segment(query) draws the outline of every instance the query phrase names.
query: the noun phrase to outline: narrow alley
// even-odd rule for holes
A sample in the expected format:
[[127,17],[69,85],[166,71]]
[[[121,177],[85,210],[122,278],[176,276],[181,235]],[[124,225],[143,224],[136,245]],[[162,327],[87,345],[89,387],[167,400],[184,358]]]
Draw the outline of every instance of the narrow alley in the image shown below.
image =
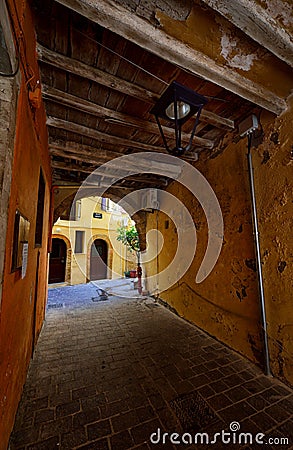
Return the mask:
[[[269,438],[277,439],[288,438],[292,444],[293,434],[293,391],[275,378],[268,378],[253,364],[173,313],[150,297],[132,298],[133,292],[122,281],[110,282],[103,282],[112,294],[105,301],[99,301],[96,284],[72,286],[50,289],[45,323],[29,371],[10,444],[11,450],[42,450],[64,449],[113,450],[166,448],[227,448],[227,444],[219,442],[211,447],[207,445],[171,445],[170,437],[166,437],[164,446],[161,433],[190,433],[190,437],[197,433],[208,433],[211,440],[215,432],[228,431],[230,424],[238,422],[242,433],[264,433],[265,448],[290,449],[290,445],[267,445]],[[264,448],[260,445],[245,445],[243,441],[232,448]],[[152,443],[149,436],[156,432]],[[120,291],[122,296],[112,295]],[[158,428],[161,432],[159,442]]]
[[144,450],[169,448],[216,450],[223,448],[293,450],[293,335],[292,270],[293,164],[292,128],[293,114],[293,27],[292,0],[0,0],[0,450]]

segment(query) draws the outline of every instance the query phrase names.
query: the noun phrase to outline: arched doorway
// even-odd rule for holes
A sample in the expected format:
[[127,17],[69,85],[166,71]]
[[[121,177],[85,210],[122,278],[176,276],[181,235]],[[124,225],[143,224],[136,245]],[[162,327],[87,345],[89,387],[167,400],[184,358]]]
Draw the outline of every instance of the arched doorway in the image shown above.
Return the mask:
[[57,283],[66,281],[65,280],[66,261],[66,257],[67,249],[66,244],[63,239],[57,238],[52,238],[52,250],[50,254],[49,267],[49,283]]
[[107,256],[108,258],[107,244],[104,240],[100,239],[95,239],[91,246],[90,257],[90,280],[107,279]]

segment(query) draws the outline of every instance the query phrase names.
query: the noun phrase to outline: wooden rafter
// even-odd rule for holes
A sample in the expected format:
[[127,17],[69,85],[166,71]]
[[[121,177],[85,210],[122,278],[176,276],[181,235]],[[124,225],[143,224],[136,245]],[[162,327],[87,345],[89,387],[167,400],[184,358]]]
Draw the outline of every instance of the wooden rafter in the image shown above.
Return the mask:
[[[57,151],[51,150],[50,153],[53,157],[55,156],[64,157],[64,158],[82,162],[93,166],[86,167],[86,172],[89,173],[94,172],[94,174],[100,176],[104,178],[119,179],[130,177],[132,181],[135,181],[140,183],[143,182],[147,184],[166,184],[165,181],[167,179],[161,177],[154,180],[147,177],[143,177],[135,178],[130,170],[127,169],[120,166],[116,170],[104,169],[99,170],[100,165],[92,158],[88,158],[83,155],[70,154],[66,152]],[[79,165],[71,162],[69,166],[67,163],[64,167],[64,170],[68,170],[70,171],[72,167],[75,167],[78,171],[78,169],[83,172],[85,167]],[[53,159],[52,163],[53,165],[59,163]]]
[[[94,177],[100,177],[104,181],[108,180],[112,183],[116,183],[115,179],[116,180],[121,182],[121,174],[117,174],[109,172],[101,171],[94,166],[87,166],[87,167],[76,164],[70,162],[70,165],[66,162],[52,160],[52,168],[61,169],[67,171],[72,171],[92,174],[94,179]],[[159,185],[162,186],[162,185],[166,186],[166,179],[161,178],[163,177],[157,178],[137,177],[129,175],[128,181],[131,182],[141,183],[147,185],[155,186]],[[126,174],[122,179],[126,178],[128,174]]]
[[[43,86],[43,96],[45,100],[51,100],[68,107],[102,118],[107,121],[108,120],[143,130],[151,133],[158,134],[159,132],[157,124],[146,120],[141,119],[101,106],[68,93],[47,86]],[[213,141],[195,136],[194,135],[193,144],[206,148],[213,148],[214,144]],[[167,127],[163,127],[164,133],[167,138],[174,138],[174,129]],[[189,134],[182,132],[182,138],[183,142],[188,142],[190,137]],[[227,127],[234,128],[231,125],[232,121],[223,118],[223,122],[225,121]],[[220,124],[216,122],[220,125],[224,126],[224,124]]]
[[163,171],[164,175],[171,178],[176,179],[180,173],[180,162],[178,165],[169,163],[168,166],[164,163],[148,157],[144,158],[142,152],[133,165],[128,159],[126,168],[122,165],[120,158],[116,161],[114,160],[118,157],[124,156],[123,153],[113,152],[105,150],[101,150],[74,142],[67,141],[66,143],[62,144],[58,142],[51,141],[49,145],[50,151],[52,155],[57,156],[66,157],[78,160],[80,157],[83,160],[88,159],[97,165],[106,163],[111,161],[111,169],[117,169],[122,173],[127,169],[132,170],[136,173],[140,171],[144,174],[146,168]]
[[75,59],[66,56],[48,49],[39,44],[37,47],[39,60],[55,67],[85,78],[100,84],[109,88],[137,98],[152,103],[159,97],[157,95],[152,93],[146,89],[142,88],[127,81],[105,72],[97,68],[88,65]]
[[[147,152],[167,153],[164,147],[155,146],[150,144],[143,143],[136,141],[118,137],[113,135],[106,134],[95,129],[84,126],[76,123],[53,117],[49,116],[46,122],[47,126],[59,129],[73,133],[92,139],[96,140],[103,144],[114,145],[121,148],[134,149],[140,152],[148,151]],[[185,159],[197,159],[197,153],[191,151],[185,153],[183,157]]]
[[112,159],[112,158],[116,158],[123,155],[123,153],[118,151],[108,150],[102,149],[98,149],[94,147],[67,140],[66,142],[52,139],[50,137],[49,142],[49,148],[57,151],[63,151],[73,153],[77,155],[83,155],[96,158],[98,162],[99,160],[104,161],[105,162]]
[[70,132],[78,134],[98,141],[104,144],[115,145],[119,147],[136,149],[142,151],[150,151],[164,153],[167,151],[162,147],[156,146],[135,141],[107,134],[99,131],[95,129],[84,126],[76,123],[53,117],[49,116],[46,122],[48,126],[64,130]]
[[[98,156],[93,153],[89,156],[87,156],[84,152],[76,153],[71,152],[67,150],[65,150],[61,148],[57,149],[53,147],[50,148],[50,153],[52,156],[56,156],[84,162],[91,164],[95,164],[96,166],[97,167],[104,164],[105,163],[111,161],[111,158],[107,158],[101,157]],[[123,174],[123,170],[122,168],[122,172]]]

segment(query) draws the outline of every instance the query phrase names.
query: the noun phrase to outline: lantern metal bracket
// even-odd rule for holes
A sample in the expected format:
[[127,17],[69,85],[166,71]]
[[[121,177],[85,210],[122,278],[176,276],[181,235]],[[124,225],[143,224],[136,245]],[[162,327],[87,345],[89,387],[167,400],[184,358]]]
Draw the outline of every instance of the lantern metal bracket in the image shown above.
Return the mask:
[[[164,145],[167,151],[172,154],[180,156],[191,149],[193,140],[203,106],[207,103],[207,99],[186,86],[184,86],[175,81],[173,81],[168,87],[153,107],[151,111],[155,116]],[[186,147],[182,147],[182,140],[181,136],[182,132],[182,125],[196,114],[196,118],[191,133],[189,141]],[[174,124],[174,137],[175,145],[172,149],[168,144],[160,119],[160,118],[165,120]]]

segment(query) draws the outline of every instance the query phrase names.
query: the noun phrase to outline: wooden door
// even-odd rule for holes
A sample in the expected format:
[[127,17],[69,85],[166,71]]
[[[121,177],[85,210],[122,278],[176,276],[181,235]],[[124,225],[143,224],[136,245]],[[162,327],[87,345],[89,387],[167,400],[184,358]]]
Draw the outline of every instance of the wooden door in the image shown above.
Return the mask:
[[57,283],[65,281],[66,259],[66,246],[65,242],[61,239],[57,238],[52,238],[52,251],[50,255],[49,268],[49,283]]
[[90,264],[90,280],[94,280],[105,279],[107,278],[107,244],[104,240],[100,239],[96,239],[93,243],[91,247]]

